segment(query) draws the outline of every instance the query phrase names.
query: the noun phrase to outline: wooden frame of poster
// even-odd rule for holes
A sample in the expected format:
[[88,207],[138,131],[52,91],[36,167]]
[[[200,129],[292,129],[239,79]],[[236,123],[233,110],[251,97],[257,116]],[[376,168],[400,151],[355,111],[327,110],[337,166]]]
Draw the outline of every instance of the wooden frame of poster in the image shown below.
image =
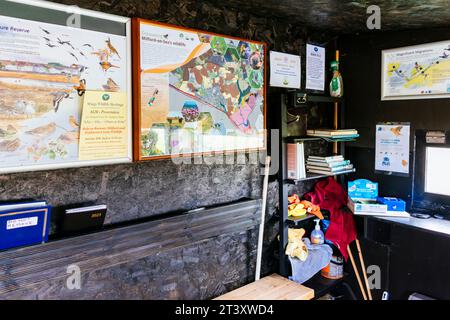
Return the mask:
[[[133,103],[133,152],[135,161],[140,161],[162,159],[166,159],[189,156],[196,156],[209,155],[213,153],[225,153],[244,152],[262,150],[266,150],[266,136],[265,132],[266,126],[266,85],[267,87],[266,78],[267,54],[266,44],[262,42],[250,40],[229,36],[188,28],[137,18],[134,18],[132,26],[133,34]],[[194,33],[199,36],[225,38],[233,41],[242,42],[249,46],[254,45],[262,46],[263,57],[262,65],[263,71],[262,80],[263,82],[260,88],[262,95],[262,111],[261,111],[263,126],[263,141],[261,146],[251,146],[247,148],[228,150],[200,151],[190,151],[190,152],[147,155],[143,155],[142,130],[142,111],[143,107],[142,90],[142,75],[144,71],[141,64],[142,59],[141,54],[142,45],[141,42],[141,26],[143,24],[165,29],[170,30],[174,30],[181,33]],[[165,139],[164,143],[167,144],[168,137],[164,134]],[[189,95],[191,99],[196,99],[195,95]],[[170,110],[166,110],[167,115]]]
[[[435,74],[442,74],[438,68],[446,68],[450,71],[450,40],[436,42],[392,49],[382,50],[381,55],[381,101],[398,100],[425,99],[429,99],[450,98],[450,75],[445,79],[433,79],[433,75],[434,70],[439,71]],[[396,89],[388,87],[388,79],[396,76],[396,81],[393,85],[397,87]],[[433,87],[433,81],[437,81],[441,88]],[[402,94],[402,90],[408,91]]]
[[[54,112],[48,109],[47,103],[37,102],[27,109],[29,119],[33,118],[30,113],[36,113],[50,121],[52,128],[48,127],[48,131],[56,127],[55,136],[42,138],[45,133],[45,127],[39,127],[21,134],[17,141],[21,141],[19,147],[24,153],[28,152],[30,159],[29,163],[19,163],[15,161],[14,165],[9,165],[15,160],[9,160],[0,150],[0,174],[42,170],[48,170],[79,167],[107,165],[132,162],[132,117],[131,28],[131,18],[118,16],[51,2],[32,0],[11,0],[0,5],[2,15],[11,20],[16,21],[18,30],[38,30],[40,36],[36,37],[36,41],[42,41],[36,48],[46,48],[45,54],[51,56],[55,61],[49,62],[45,70],[49,70],[49,66],[53,66],[56,71],[63,70],[65,75],[70,78],[75,76],[66,72],[68,68],[82,67],[84,62],[93,65],[94,50],[99,50],[104,47],[82,47],[80,41],[97,38],[95,33],[104,35],[105,41],[97,39],[106,48],[106,40],[122,39],[117,43],[111,43],[121,50],[119,58],[112,59],[111,69],[119,70],[114,64],[118,64],[122,72],[117,72],[110,78],[120,78],[120,83],[119,91],[127,94],[127,121],[125,130],[127,137],[126,156],[96,160],[88,160],[82,161],[78,159],[78,149],[79,135],[76,139],[76,125],[80,126],[81,110],[78,111],[80,118],[75,121],[65,121],[63,125],[55,119],[60,117],[56,108]],[[90,89],[88,82],[86,90],[101,91],[107,93],[115,90],[105,89],[106,78],[111,75],[105,71],[102,75],[102,65],[95,59],[97,68],[90,70],[91,78],[100,75],[94,89]],[[49,146],[54,147],[55,141],[59,143],[65,136],[64,142],[74,144],[71,156],[56,155],[57,161],[52,161],[53,153],[49,155]],[[81,108],[82,102],[77,86],[68,81],[63,90],[68,95],[61,95],[63,100],[71,101],[75,100],[79,102],[70,108]],[[62,63],[58,62],[61,54],[49,54],[53,48],[60,48],[61,52],[67,50],[67,56],[72,53],[75,62],[64,69]],[[57,84],[41,90],[48,90],[46,100],[53,98],[53,108],[59,92],[56,88]],[[25,139],[33,139],[34,143],[40,139],[39,144],[44,145],[39,150],[48,152],[43,154],[30,154],[30,150],[35,146]],[[0,118],[15,125],[14,119],[2,109],[0,113]],[[73,134],[73,137],[62,135],[57,131],[61,128]],[[37,79],[26,79],[26,81],[54,81],[43,79],[39,73]],[[65,104],[58,104],[60,113],[65,111]],[[68,37],[72,33],[76,33],[79,41]],[[0,144],[7,143],[9,138],[1,138]],[[1,75],[0,80],[7,81],[7,75]],[[80,71],[76,78],[82,79],[83,73]],[[5,72],[9,70],[2,66],[1,71]],[[36,66],[31,73],[42,72],[36,70]],[[22,96],[16,96],[17,99],[27,99]],[[7,128],[0,127],[4,132]],[[82,32],[86,32],[85,38]],[[121,60],[119,63],[113,60]],[[56,30],[57,34],[52,33]]]

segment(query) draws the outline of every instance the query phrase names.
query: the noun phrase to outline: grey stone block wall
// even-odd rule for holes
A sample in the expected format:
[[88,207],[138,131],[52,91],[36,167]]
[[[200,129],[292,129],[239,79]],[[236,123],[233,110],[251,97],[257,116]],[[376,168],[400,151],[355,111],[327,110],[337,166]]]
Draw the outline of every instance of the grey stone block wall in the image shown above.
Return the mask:
[[18,201],[30,198],[47,200],[55,209],[52,217],[53,225],[52,231],[57,232],[58,221],[63,211],[58,208],[70,205],[94,203],[108,205],[107,224],[113,224],[176,211],[184,211],[200,207],[232,202],[242,198],[259,198],[261,190],[259,173],[257,165],[178,165],[169,160],[156,160],[151,162],[96,167],[78,168],[51,171],[22,173],[0,176],[0,200],[7,201]]

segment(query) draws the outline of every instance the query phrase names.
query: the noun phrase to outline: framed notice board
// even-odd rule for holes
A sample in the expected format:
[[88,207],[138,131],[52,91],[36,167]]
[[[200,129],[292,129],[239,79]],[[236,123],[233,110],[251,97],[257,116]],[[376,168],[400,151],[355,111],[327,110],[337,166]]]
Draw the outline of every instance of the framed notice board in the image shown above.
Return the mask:
[[266,47],[263,43],[173,26],[135,18],[133,22],[134,80],[134,159],[139,160],[161,159],[185,155],[265,149],[266,75]]
[[450,40],[443,41],[412,46],[391,49],[382,51],[382,79],[381,100],[400,100],[417,99],[450,98]]
[[[131,19],[43,1],[26,1],[14,2],[0,0],[0,173],[122,163],[132,161],[131,40]],[[90,106],[91,114],[82,114],[86,103]]]

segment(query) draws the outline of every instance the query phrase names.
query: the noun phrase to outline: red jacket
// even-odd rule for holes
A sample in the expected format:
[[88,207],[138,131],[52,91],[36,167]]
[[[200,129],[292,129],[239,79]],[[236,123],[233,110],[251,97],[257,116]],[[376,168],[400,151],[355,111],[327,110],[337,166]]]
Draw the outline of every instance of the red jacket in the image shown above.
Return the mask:
[[314,204],[319,206],[323,209],[330,211],[330,225],[325,236],[326,240],[330,241],[338,248],[345,259],[348,260],[348,253],[347,248],[357,237],[357,232],[354,220],[353,215],[347,208],[348,196],[344,188],[331,177],[330,176],[327,180],[321,181],[316,184],[313,192],[307,194],[305,197]]

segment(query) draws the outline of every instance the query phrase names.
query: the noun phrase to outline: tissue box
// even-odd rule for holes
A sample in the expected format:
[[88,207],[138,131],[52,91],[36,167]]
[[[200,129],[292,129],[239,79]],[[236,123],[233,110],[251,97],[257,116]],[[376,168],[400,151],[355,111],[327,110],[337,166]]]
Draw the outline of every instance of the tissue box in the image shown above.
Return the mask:
[[378,200],[378,202],[383,204],[387,206],[387,211],[401,212],[405,212],[406,210],[406,202],[398,198],[388,197],[379,197]]
[[348,205],[349,209],[356,214],[361,213],[370,213],[385,214],[388,210],[388,206],[385,204],[377,202],[378,194],[378,183],[373,182],[365,179],[361,179],[348,183],[348,190],[349,200]]
[[353,199],[372,200],[377,200],[378,194],[378,183],[373,182],[369,180],[364,179],[360,179],[355,181],[350,181],[348,184],[348,193],[349,197]]

